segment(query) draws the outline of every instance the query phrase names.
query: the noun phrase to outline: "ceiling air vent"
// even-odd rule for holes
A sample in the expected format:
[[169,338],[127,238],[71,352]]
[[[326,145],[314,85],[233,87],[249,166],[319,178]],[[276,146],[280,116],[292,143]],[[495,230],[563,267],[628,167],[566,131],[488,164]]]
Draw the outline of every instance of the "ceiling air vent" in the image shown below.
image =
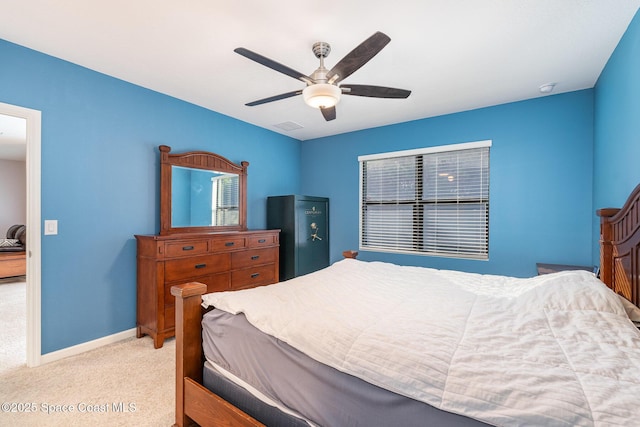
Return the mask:
[[279,124],[275,124],[274,126],[283,130],[288,131],[292,131],[294,130],[303,128],[303,126],[297,123],[291,121],[287,121]]

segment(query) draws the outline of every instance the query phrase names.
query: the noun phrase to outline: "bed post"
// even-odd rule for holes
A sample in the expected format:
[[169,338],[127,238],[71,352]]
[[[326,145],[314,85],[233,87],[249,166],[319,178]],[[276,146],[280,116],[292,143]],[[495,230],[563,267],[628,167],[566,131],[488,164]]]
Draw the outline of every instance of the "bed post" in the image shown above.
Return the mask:
[[600,218],[600,278],[609,288],[613,289],[613,241],[612,243],[613,235],[612,223],[609,220],[621,209],[613,208],[597,209],[597,214]]
[[176,372],[176,410],[174,426],[183,427],[193,424],[192,420],[186,416],[184,408],[185,394],[184,378],[188,377],[200,383],[202,382],[202,353],[201,322],[202,318],[201,295],[207,292],[207,285],[196,282],[171,287],[171,293],[175,298]]
[[356,259],[357,255],[358,255],[358,251],[350,250],[346,250],[344,251],[343,252],[343,257],[345,258]]

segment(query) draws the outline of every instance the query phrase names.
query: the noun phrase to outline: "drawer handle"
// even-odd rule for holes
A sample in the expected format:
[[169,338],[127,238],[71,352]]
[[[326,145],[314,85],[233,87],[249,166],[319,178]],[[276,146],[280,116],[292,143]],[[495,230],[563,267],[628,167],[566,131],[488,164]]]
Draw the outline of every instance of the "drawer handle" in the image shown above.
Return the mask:
[[253,255],[252,257],[251,255],[251,260],[257,260],[261,257],[258,255]]
[[194,249],[194,246],[185,246],[181,249],[184,251],[189,251]]
[[204,268],[206,267],[206,263],[202,263],[200,264],[196,264],[195,267],[197,269]]
[[230,246],[234,246],[235,242],[227,242],[226,241],[225,246],[230,247]]
[[265,243],[266,241],[266,239],[260,239],[259,238],[258,243]]
[[254,278],[256,278],[261,274],[257,273],[254,273],[252,274],[251,275],[252,280]]

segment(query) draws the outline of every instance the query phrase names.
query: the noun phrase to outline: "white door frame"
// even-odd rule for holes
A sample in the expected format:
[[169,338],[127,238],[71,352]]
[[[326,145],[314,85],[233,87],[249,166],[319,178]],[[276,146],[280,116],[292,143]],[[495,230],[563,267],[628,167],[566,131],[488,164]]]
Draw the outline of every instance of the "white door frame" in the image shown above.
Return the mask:
[[27,234],[27,248],[26,327],[26,364],[30,367],[41,365],[41,115],[40,111],[8,104],[0,103],[0,114],[12,116],[26,119],[26,202],[27,218],[26,222]]

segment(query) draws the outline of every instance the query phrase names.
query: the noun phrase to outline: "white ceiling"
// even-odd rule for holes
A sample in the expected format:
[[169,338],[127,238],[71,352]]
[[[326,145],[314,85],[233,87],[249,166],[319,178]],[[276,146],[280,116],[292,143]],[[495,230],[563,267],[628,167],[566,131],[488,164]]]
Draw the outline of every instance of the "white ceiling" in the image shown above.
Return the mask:
[[[417,0],[352,0],[316,2],[285,0],[274,1],[254,0],[94,0],[88,1],[0,0],[2,13],[1,38],[301,140],[303,140],[542,96],[538,86],[551,82],[557,83],[553,94],[593,87],[611,54],[640,5],[640,0]],[[337,107],[337,119],[327,123],[318,111],[306,106],[300,96],[248,108],[244,103],[305,87],[303,83],[255,63],[233,52],[235,47],[245,47],[308,75],[319,65],[310,48],[315,41],[327,41],[333,49],[326,61],[327,69],[377,30],[388,34],[392,41],[371,61],[341,83],[381,85],[413,90],[410,98],[403,100],[343,96]],[[294,121],[303,128],[287,132],[273,125]]]

